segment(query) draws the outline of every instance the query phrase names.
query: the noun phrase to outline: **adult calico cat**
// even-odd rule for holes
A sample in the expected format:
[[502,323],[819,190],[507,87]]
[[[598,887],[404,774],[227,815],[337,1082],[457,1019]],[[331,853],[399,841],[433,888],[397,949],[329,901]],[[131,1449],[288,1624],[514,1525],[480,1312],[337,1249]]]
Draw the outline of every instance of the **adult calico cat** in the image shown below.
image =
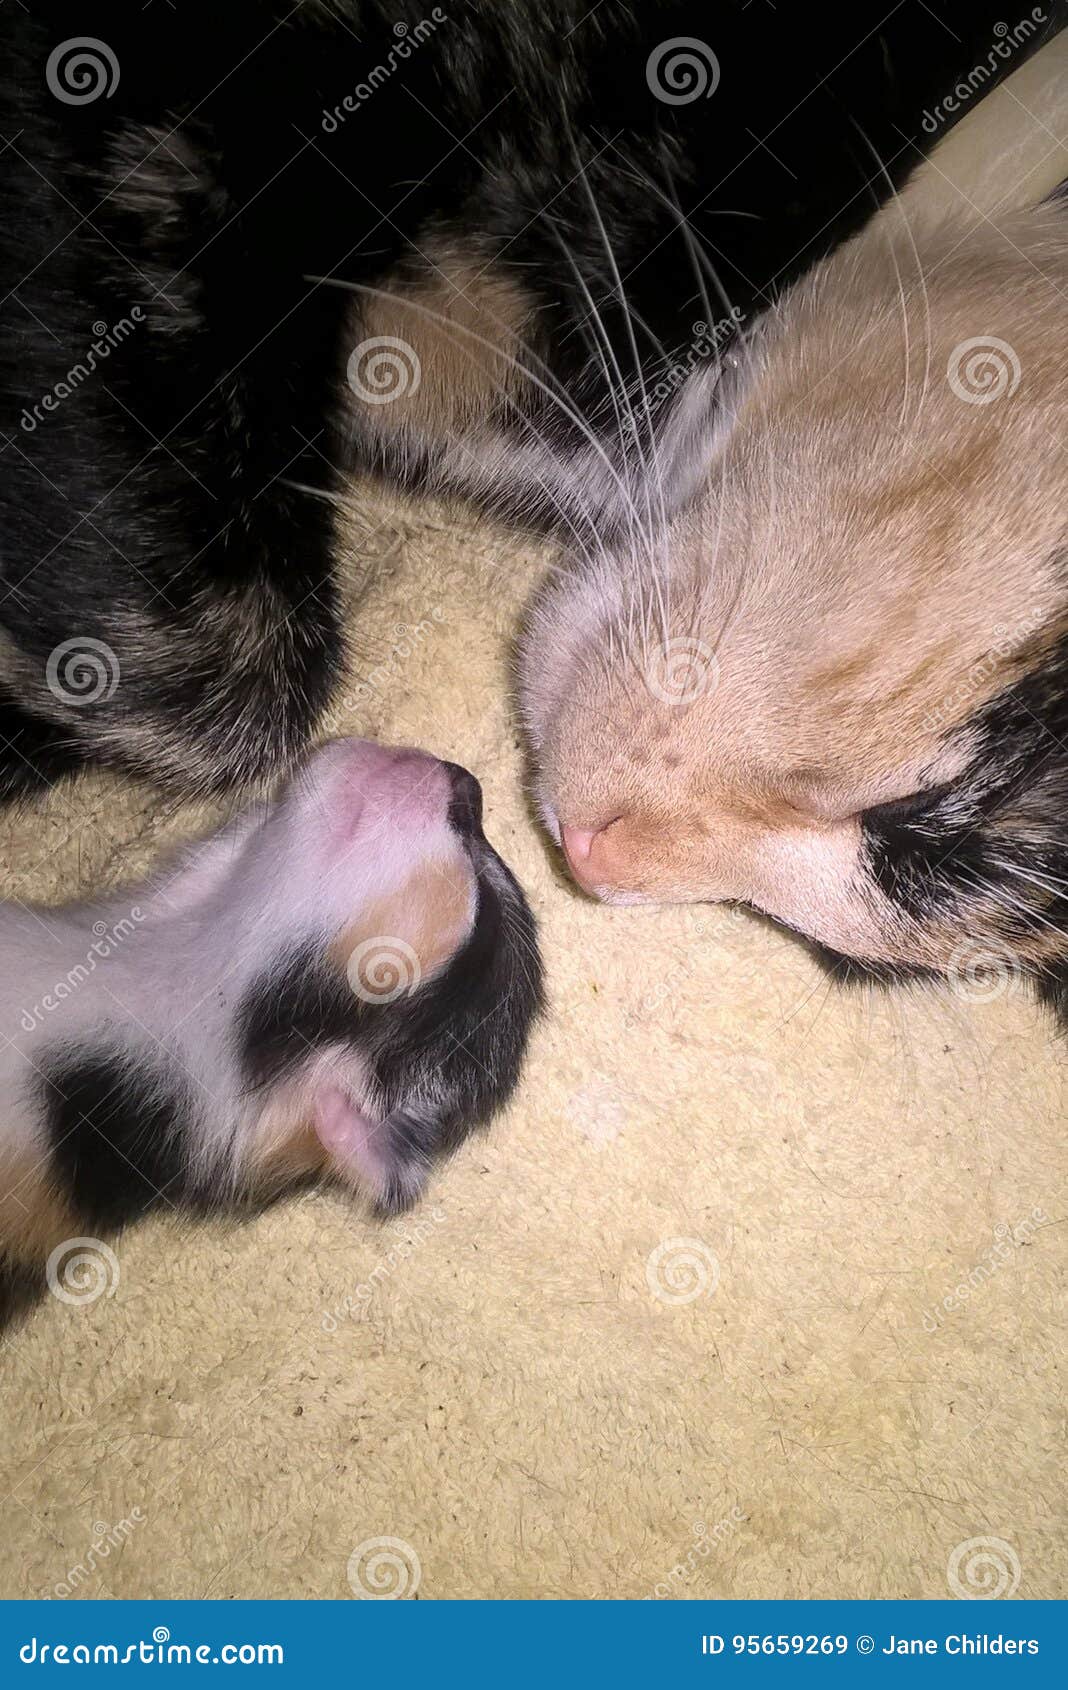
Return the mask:
[[[846,22],[814,28],[809,6],[553,0],[446,0],[442,6],[362,0],[228,0],[224,7],[79,4],[3,9],[0,216],[0,795],[24,795],[87,762],[105,762],[183,789],[206,791],[261,777],[288,763],[308,736],[341,668],[342,648],[329,497],[352,464],[376,467],[407,484],[468,490],[516,517],[607,533],[634,518],[618,491],[657,448],[646,499],[677,503],[699,474],[713,392],[705,381],[660,384],[698,334],[721,352],[736,325],[854,229],[953,119],[943,96],[965,71],[962,110],[1059,27],[1060,6],[1036,7],[1008,37],[999,0],[855,4]],[[642,393],[645,429],[621,426],[619,392]]]

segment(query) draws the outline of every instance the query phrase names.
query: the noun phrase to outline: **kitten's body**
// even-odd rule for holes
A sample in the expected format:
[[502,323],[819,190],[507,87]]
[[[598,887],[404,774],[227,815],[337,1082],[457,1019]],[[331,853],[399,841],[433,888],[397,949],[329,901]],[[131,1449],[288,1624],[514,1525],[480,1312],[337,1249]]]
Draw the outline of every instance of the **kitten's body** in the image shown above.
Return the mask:
[[540,970],[532,921],[521,891],[482,835],[478,785],[463,771],[428,757],[348,740],[322,748],[271,807],[253,811],[186,851],[150,883],[90,904],[57,909],[0,903],[0,1321],[43,1287],[45,1262],[69,1241],[98,1241],[156,1210],[245,1210],[310,1180],[332,1178],[360,1187],[385,1211],[413,1202],[434,1159],[492,1113],[513,1088],[532,1016],[540,1002]]

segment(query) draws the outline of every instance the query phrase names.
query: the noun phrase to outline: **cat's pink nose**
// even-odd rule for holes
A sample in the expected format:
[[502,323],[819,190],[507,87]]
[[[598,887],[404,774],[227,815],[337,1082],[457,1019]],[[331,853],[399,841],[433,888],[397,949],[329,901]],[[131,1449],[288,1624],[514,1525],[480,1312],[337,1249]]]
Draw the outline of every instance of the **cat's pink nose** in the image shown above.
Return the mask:
[[606,877],[599,847],[606,828],[594,829],[564,825],[561,829],[563,847],[572,876],[584,890],[591,890],[605,882]]
[[562,830],[563,847],[569,863],[573,871],[588,860],[596,830],[580,828],[564,825]]

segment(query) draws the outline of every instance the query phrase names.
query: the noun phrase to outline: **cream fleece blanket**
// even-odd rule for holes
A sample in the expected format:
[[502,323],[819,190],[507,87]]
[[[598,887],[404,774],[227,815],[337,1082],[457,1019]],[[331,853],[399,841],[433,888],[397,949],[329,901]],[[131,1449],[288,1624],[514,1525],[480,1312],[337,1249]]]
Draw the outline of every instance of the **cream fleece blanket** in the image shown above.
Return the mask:
[[[1012,988],[975,1003],[947,991],[847,996],[828,986],[801,948],[771,926],[718,909],[608,910],[581,899],[564,879],[523,803],[520,747],[508,703],[510,640],[546,557],[460,511],[404,506],[361,488],[345,525],[354,578],[371,575],[354,641],[352,686],[331,727],[419,743],[475,768],[486,786],[488,833],[524,879],[541,921],[552,998],[518,1100],[487,1139],[467,1146],[403,1225],[375,1228],[333,1197],[309,1197],[239,1229],[152,1223],[119,1242],[115,1294],[81,1309],[53,1300],[0,1351],[1,1593],[108,1597],[344,1596],[380,1577],[423,1597],[946,1596],[981,1576],[971,1539],[991,1538],[1002,1590],[1036,1598],[1068,1595],[1064,1510],[1065,1057],[1040,1014]],[[32,817],[0,822],[8,894],[55,899],[121,881],[203,820],[121,783],[92,779]],[[1068,177],[1066,53],[1058,42],[951,136],[921,190],[957,204],[960,183],[981,206]],[[366,1545],[396,1538],[392,1571]]]

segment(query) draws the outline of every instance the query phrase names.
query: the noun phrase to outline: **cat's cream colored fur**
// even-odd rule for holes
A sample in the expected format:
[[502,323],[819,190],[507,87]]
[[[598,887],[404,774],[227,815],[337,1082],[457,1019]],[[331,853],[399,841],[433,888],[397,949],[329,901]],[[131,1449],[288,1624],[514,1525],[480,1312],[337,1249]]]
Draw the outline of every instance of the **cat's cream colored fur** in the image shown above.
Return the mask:
[[[861,810],[952,778],[968,758],[968,732],[947,745],[945,736],[1015,678],[1035,667],[1063,629],[1068,592],[1065,422],[1068,375],[1068,204],[1054,202],[999,218],[910,212],[907,196],[784,298],[758,334],[699,500],[666,530],[599,564],[577,563],[536,604],[525,640],[521,689],[546,820],[588,835],[572,859],[583,884],[614,902],[738,898],[854,957],[944,965],[963,935],[954,921],[916,923],[878,892],[859,857]],[[968,921],[998,932],[1001,909],[978,898]],[[1037,961],[1045,945],[1039,928],[1027,945]]]

